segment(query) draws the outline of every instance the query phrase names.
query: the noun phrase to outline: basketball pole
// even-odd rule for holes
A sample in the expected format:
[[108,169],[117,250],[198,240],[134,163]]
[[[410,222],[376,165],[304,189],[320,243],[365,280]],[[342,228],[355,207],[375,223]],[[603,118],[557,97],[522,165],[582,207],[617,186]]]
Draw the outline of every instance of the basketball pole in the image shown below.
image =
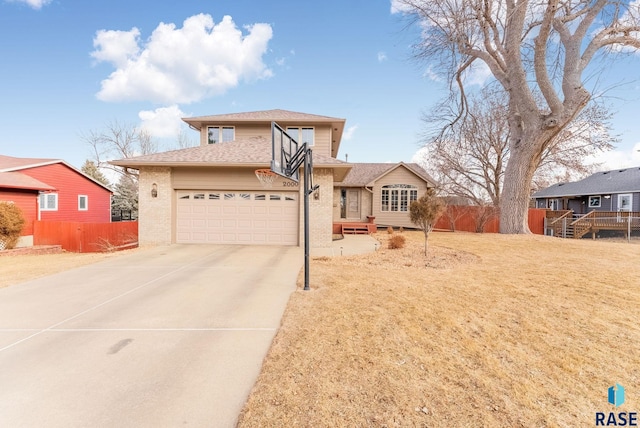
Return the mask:
[[304,290],[306,291],[310,290],[309,281],[309,273],[310,267],[309,254],[310,250],[309,239],[309,197],[310,191],[309,187],[310,183],[309,159],[308,158],[309,154],[305,146],[304,161],[304,175],[303,182],[304,190],[304,272]]

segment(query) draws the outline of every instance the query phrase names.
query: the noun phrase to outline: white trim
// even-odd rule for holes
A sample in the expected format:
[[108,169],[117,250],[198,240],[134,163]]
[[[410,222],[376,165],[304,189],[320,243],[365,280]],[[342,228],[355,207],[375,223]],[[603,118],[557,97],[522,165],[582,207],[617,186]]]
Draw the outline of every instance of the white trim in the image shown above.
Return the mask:
[[63,160],[57,159],[52,159],[43,162],[32,164],[26,164],[12,167],[8,168],[0,169],[0,172],[17,172],[24,169],[34,168],[38,167],[51,165],[59,163],[67,167],[81,175],[91,181],[107,190],[113,194],[113,190],[106,185],[102,183],[78,169]]
[[[627,193],[623,194],[618,194],[617,203],[617,210],[618,212],[625,211],[623,212],[628,212],[632,211],[633,203],[633,194],[631,193]],[[628,209],[621,209],[621,202],[624,197],[628,196],[629,198],[629,205]]]
[[[59,201],[58,193],[52,193],[40,193],[39,196],[39,211],[58,211]],[[49,207],[47,203],[46,203],[48,199],[49,196],[54,196],[54,202],[53,207]],[[44,203],[46,204],[42,204],[42,201],[46,202]]]
[[[601,207],[602,203],[602,196],[600,195],[590,195],[592,196],[588,196],[588,207],[591,208],[597,208]],[[597,204],[594,203],[596,199],[597,197]],[[592,199],[593,197],[593,201]]]
[[[88,195],[78,195],[78,211],[88,211]],[[83,209],[81,206],[81,199],[84,198],[85,200],[85,206]]]
[[[315,137],[316,135],[314,126],[305,126],[302,125],[298,126],[287,126],[285,130],[290,136],[296,140],[300,146],[305,142],[301,141],[302,137],[302,131],[306,129],[312,130],[313,134],[313,141],[308,144],[309,148],[310,147],[315,145]],[[297,138],[292,135],[289,131],[290,130],[297,130]]]

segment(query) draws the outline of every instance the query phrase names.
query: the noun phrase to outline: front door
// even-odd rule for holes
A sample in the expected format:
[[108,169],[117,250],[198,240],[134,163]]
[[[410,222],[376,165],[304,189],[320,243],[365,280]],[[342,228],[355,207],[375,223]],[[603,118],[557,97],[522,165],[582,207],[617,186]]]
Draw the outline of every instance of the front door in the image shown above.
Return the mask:
[[361,219],[360,210],[360,190],[356,189],[348,189],[346,193],[346,219]]

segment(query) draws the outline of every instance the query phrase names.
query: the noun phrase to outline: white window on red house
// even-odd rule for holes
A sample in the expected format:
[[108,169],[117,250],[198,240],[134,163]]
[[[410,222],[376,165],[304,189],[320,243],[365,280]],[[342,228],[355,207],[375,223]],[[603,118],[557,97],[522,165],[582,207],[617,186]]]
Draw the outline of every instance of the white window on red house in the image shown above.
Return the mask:
[[40,208],[41,211],[58,211],[58,193],[41,193],[39,198]]
[[86,195],[78,195],[78,210],[81,211],[87,211],[88,209],[88,196]]

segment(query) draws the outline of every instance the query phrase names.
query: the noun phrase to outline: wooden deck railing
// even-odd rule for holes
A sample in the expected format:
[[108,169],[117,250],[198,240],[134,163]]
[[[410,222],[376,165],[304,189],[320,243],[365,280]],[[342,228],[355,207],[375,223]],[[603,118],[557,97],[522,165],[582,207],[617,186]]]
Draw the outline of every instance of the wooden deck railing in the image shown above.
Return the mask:
[[552,210],[546,212],[546,227],[553,230],[553,236],[567,237],[567,225],[572,218],[573,212],[572,210],[564,210],[550,211]]
[[617,230],[627,233],[640,230],[640,212],[632,212],[592,211],[584,215],[576,215],[571,211],[561,210],[563,211],[548,211],[546,214],[546,228],[552,230],[554,236],[565,237],[580,238],[589,233],[594,234],[602,230]]
[[575,225],[576,230],[584,231],[581,236],[589,232],[596,232],[600,230],[619,230],[631,232],[631,231],[640,230],[640,212],[624,211],[626,212],[613,212],[593,211],[585,216],[578,219],[571,224]]

